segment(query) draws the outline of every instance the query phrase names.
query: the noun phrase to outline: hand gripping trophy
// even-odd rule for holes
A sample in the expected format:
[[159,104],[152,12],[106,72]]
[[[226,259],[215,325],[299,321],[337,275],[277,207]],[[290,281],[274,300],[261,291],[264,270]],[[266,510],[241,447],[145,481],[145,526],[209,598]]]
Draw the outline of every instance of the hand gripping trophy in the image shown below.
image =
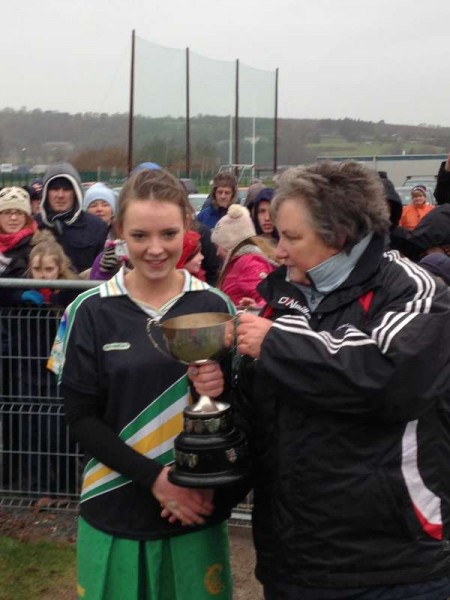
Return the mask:
[[[231,405],[221,402],[216,402],[209,397],[202,395],[194,405],[187,406],[183,412],[184,430],[175,438],[175,463],[169,474],[169,479],[172,483],[182,486],[195,488],[216,487],[233,484],[243,478],[248,468],[248,450],[244,434],[233,426]],[[171,356],[187,365],[201,365],[209,361],[222,359],[230,350],[234,340],[235,318],[227,313],[197,313],[172,318],[160,323],[150,318],[147,324],[147,333],[153,344],[159,351],[164,352],[153,336],[153,328],[160,328],[167,347],[167,351]]]

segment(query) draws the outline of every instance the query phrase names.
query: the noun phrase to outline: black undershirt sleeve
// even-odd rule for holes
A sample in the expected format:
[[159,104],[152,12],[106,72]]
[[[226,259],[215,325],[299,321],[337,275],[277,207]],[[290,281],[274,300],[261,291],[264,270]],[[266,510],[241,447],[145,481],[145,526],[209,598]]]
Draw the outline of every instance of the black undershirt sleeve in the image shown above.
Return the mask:
[[150,490],[155,480],[163,469],[163,465],[138,453],[120,439],[117,435],[99,416],[100,408],[97,396],[79,392],[61,383],[60,391],[65,408],[66,420],[70,430],[70,434],[80,445],[82,449],[90,454],[106,466],[137,483]]

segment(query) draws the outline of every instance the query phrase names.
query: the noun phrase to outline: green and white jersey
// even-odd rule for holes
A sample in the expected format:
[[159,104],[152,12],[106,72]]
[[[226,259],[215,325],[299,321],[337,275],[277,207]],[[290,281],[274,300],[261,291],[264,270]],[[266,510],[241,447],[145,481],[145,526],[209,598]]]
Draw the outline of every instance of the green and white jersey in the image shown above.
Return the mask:
[[[98,287],[83,293],[68,307],[62,320],[54,344],[48,366],[58,376],[59,382],[78,393],[97,397],[102,420],[127,444],[142,455],[163,465],[173,462],[173,441],[182,429],[182,412],[190,400],[190,390],[186,373],[186,366],[156,349],[149,339],[146,329],[149,317],[160,321],[186,314],[209,312],[234,312],[234,306],[225,295],[184,271],[185,281],[182,292],[168,302],[158,312],[133,300],[128,294],[124,284],[124,274],[121,270],[114,278]],[[148,539],[174,534],[174,527],[159,517],[161,509],[150,490],[118,473],[93,457],[87,457],[81,495],[81,514],[92,525],[111,534]],[[164,347],[162,333],[155,326],[152,333],[160,347]]]

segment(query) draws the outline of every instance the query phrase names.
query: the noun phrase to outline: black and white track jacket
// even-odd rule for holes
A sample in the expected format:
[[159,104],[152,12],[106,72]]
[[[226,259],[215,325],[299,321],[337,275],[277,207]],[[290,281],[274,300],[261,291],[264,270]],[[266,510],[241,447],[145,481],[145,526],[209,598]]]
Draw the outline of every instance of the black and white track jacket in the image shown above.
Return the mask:
[[285,268],[277,269],[257,288],[268,304],[264,312],[274,323],[264,340],[259,361],[243,357],[238,374],[236,414],[248,432],[254,460],[254,534],[257,553],[257,577],[264,583],[280,581],[306,586],[330,588],[391,585],[431,580],[450,573],[449,509],[450,489],[450,294],[447,288],[395,251],[383,252],[383,240],[374,237],[346,282],[324,298],[312,314],[300,290],[285,280]]

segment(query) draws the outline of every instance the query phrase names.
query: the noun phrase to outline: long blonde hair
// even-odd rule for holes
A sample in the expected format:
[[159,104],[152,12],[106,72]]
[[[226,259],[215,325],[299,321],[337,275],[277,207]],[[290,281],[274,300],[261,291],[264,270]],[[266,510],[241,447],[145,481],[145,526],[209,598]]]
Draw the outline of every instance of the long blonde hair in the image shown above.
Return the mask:
[[33,240],[34,244],[29,256],[29,263],[28,274],[30,274],[32,262],[37,256],[40,262],[44,256],[49,256],[54,258],[59,270],[59,274],[58,279],[65,280],[79,279],[78,274],[74,272],[71,266],[70,261],[60,244],[54,240],[50,233],[50,237],[46,236],[37,236],[35,240]]

